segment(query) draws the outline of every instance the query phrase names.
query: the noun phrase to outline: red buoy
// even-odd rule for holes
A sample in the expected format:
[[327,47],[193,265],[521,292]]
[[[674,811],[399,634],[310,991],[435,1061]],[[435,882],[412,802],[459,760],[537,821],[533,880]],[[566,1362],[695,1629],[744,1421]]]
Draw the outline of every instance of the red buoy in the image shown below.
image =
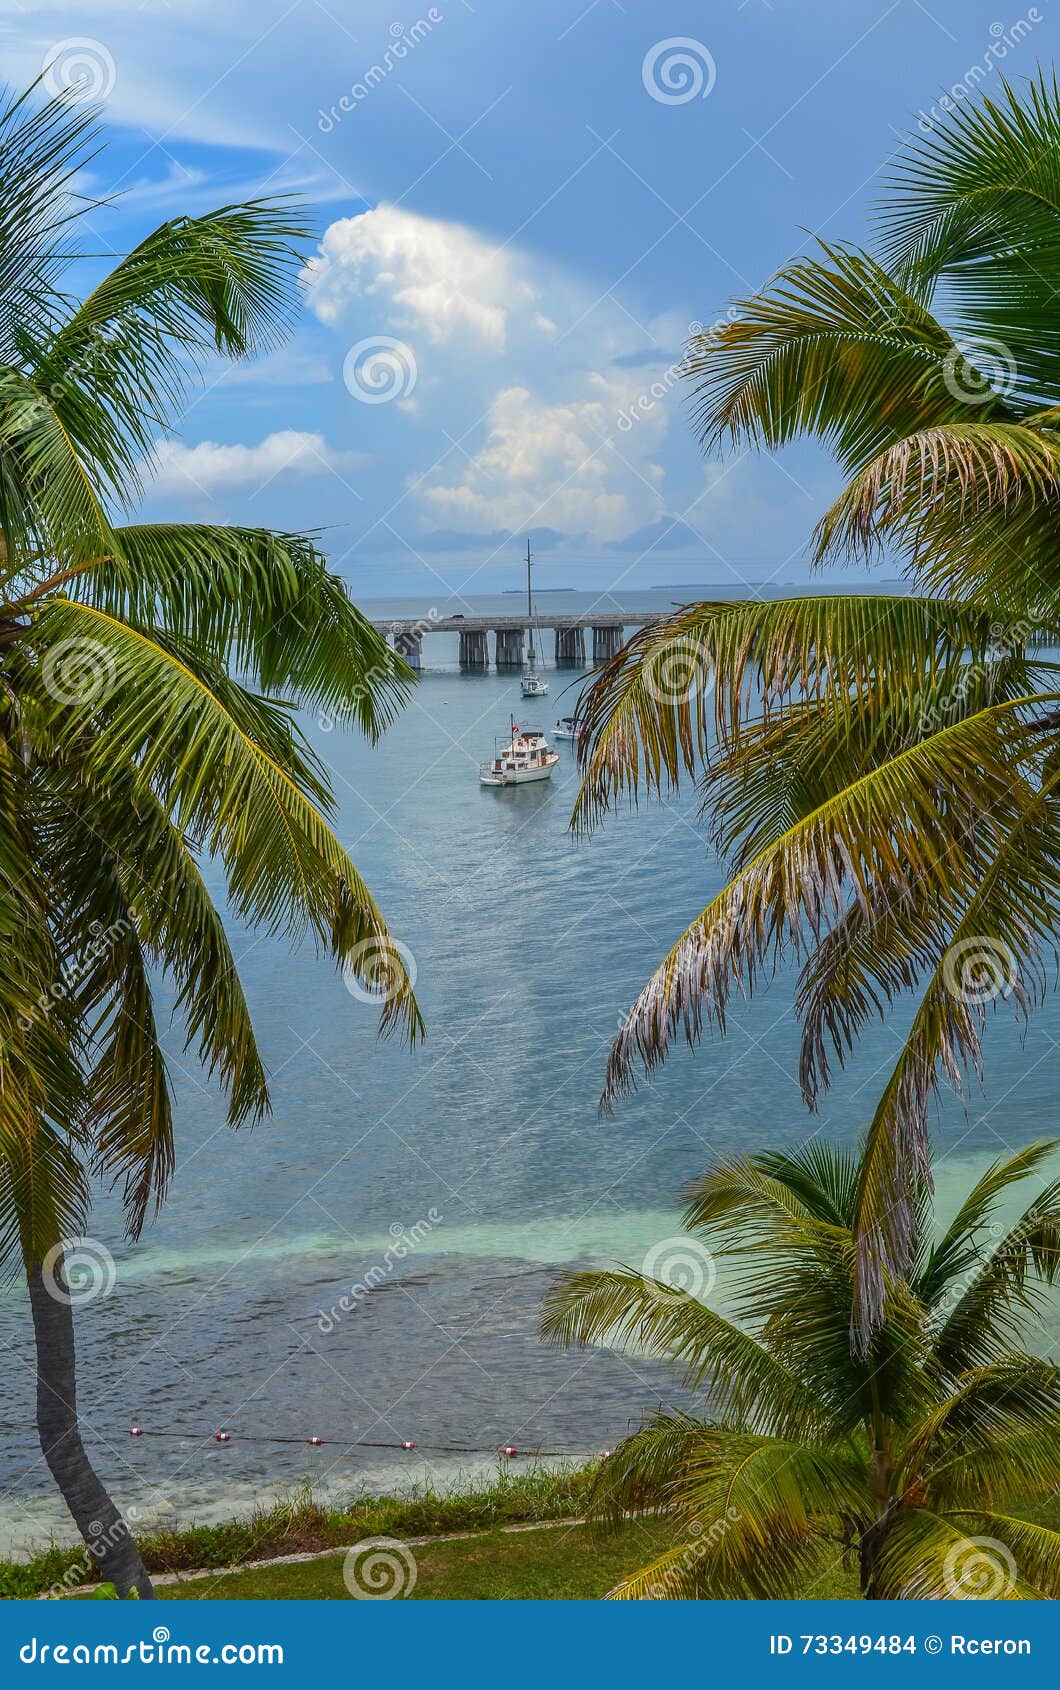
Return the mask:
[[220,1430],[215,1433],[215,1441],[222,1442],[230,1441],[232,1435],[227,1431]]
[[517,1456],[517,1449],[513,1446],[504,1446],[501,1451],[502,1455],[509,1458]]
[[408,1440],[402,1442],[401,1446],[403,1450],[413,1450],[415,1447],[415,1442]]
[[323,1444],[323,1438],[316,1436],[312,1436],[308,1439],[308,1443],[313,1446],[318,1446]]
[[133,1425],[129,1430],[130,1435],[136,1437],[143,1435],[143,1431],[141,1427],[137,1425]]

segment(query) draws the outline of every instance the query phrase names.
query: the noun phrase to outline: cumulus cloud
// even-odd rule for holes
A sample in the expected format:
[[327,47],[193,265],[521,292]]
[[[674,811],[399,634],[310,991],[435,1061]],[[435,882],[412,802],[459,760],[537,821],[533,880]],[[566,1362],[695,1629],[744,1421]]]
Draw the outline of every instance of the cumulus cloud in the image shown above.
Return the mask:
[[328,473],[344,474],[363,466],[367,461],[363,454],[337,451],[318,433],[283,429],[269,435],[255,445],[218,443],[207,439],[193,446],[166,439],[155,442],[154,490],[170,493],[213,493],[221,490],[262,486],[279,478],[303,479]]
[[629,376],[589,373],[578,397],[550,402],[523,385],[501,389],[489,408],[486,440],[455,481],[440,480],[419,486],[420,496],[437,519],[470,529],[520,529],[534,522],[567,531],[584,530],[603,538],[621,538],[635,522],[645,521],[660,507],[655,485],[662,473],[649,456],[665,434],[667,420],[659,407],[644,417],[634,434],[619,435],[616,421],[634,397],[635,382]]
[[456,380],[468,420],[464,428],[446,416],[446,432],[460,434],[460,454],[412,481],[411,492],[424,513],[424,531],[493,537],[538,526],[613,542],[656,519],[665,508],[658,452],[668,431],[671,394],[648,393],[646,368],[665,365],[667,351],[684,328],[676,311],[640,329],[632,316],[564,267],[509,246],[502,248],[463,225],[428,218],[383,203],[373,209],[331,224],[305,274],[312,309],[323,323],[363,338],[369,331],[408,339],[421,379],[416,395],[427,415],[437,396],[452,397]]
[[506,349],[511,309],[532,303],[536,292],[530,281],[518,273],[517,258],[460,224],[427,218],[394,206],[381,204],[370,210],[332,223],[304,273],[311,306],[320,319],[331,326],[340,322],[354,299],[378,297],[389,325],[425,335],[432,344],[441,344],[469,337],[494,353]]

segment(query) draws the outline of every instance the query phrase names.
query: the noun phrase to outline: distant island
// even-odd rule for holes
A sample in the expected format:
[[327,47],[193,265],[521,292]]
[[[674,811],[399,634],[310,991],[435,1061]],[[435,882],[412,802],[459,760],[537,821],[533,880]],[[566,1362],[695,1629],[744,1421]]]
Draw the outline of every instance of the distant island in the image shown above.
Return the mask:
[[[654,584],[643,590],[654,592],[694,592],[703,596],[723,593],[750,592],[758,588],[796,588],[800,589],[816,587],[817,583],[810,580],[787,580],[779,581],[712,583],[706,582]],[[873,585],[878,588],[891,587],[906,584],[901,577],[879,578]]]

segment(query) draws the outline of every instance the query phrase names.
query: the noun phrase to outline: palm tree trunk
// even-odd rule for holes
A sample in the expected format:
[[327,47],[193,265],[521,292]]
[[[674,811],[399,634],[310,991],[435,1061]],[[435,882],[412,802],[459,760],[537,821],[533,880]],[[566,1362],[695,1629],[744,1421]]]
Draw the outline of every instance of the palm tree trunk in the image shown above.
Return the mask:
[[889,1498],[877,1518],[866,1530],[861,1538],[859,1548],[859,1579],[862,1598],[868,1600],[881,1599],[877,1583],[877,1559],[880,1547],[890,1525],[897,1506],[897,1499]]
[[860,1543],[859,1558],[859,1583],[862,1598],[868,1600],[878,1599],[875,1580],[875,1553],[880,1535],[880,1529],[878,1525],[869,1529],[863,1536]]
[[121,1597],[149,1598],[155,1594],[130,1529],[89,1462],[80,1437],[76,1400],[76,1372],[73,1315],[60,1251],[46,1278],[38,1261],[26,1266],[34,1328],[37,1360],[37,1422],[41,1448],[50,1471],[104,1581],[112,1583]]

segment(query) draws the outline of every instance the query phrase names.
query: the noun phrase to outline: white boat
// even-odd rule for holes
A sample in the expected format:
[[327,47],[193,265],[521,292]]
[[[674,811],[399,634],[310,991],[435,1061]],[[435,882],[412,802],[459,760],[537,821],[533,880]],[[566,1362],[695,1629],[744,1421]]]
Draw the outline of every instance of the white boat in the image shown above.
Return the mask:
[[480,764],[480,784],[498,787],[534,782],[551,778],[553,768],[559,760],[559,755],[550,745],[543,730],[525,724],[517,725],[513,717],[510,724],[511,738],[507,745],[498,748],[492,761]]
[[540,697],[547,696],[549,689],[548,682],[536,671],[536,655],[534,645],[534,618],[531,587],[531,546],[528,538],[526,559],[527,571],[527,602],[529,641],[528,654],[528,668],[521,681],[522,697]]
[[573,717],[565,717],[557,720],[553,733],[555,738],[569,740],[575,742],[579,740],[582,734],[582,729]]

